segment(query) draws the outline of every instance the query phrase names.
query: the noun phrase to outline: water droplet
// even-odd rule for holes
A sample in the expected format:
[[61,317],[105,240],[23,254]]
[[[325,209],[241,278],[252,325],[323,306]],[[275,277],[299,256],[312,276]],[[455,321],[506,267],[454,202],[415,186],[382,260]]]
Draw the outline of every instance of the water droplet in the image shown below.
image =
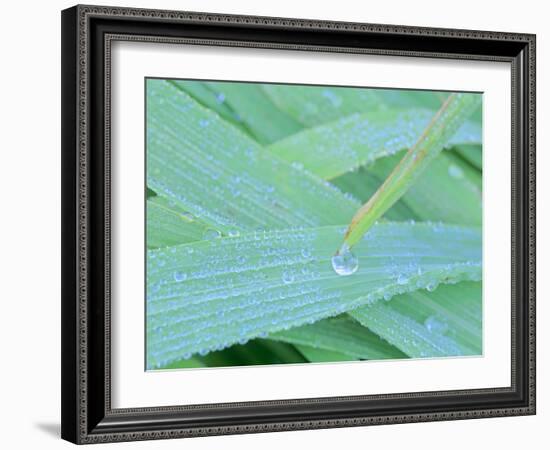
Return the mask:
[[222,235],[221,234],[218,230],[212,229],[208,229],[204,231],[203,237],[204,239],[209,240],[218,238]]
[[302,163],[298,161],[295,161],[291,164],[293,168],[300,170],[302,170],[304,166],[303,163]]
[[190,221],[193,221],[194,219],[194,217],[192,213],[186,211],[181,214],[182,216]]
[[207,350],[209,349],[201,349],[199,352],[200,355],[203,356],[207,355],[209,351]]
[[443,318],[433,315],[427,318],[424,323],[425,328],[430,332],[434,333],[443,334],[448,330],[448,325],[447,321]]
[[286,284],[292,283],[294,280],[294,275],[292,272],[288,271],[287,271],[283,273],[282,278],[283,282]]
[[194,253],[194,249],[193,247],[189,247],[187,250],[187,253],[190,254]]
[[221,92],[217,94],[216,99],[218,103],[223,103],[225,100],[225,94]]
[[187,274],[183,272],[177,271],[175,272],[174,273],[174,279],[176,282],[180,282],[185,280],[187,278]]
[[438,283],[435,281],[429,281],[426,285],[426,289],[430,292],[431,292],[435,291],[438,286]]
[[301,253],[302,257],[307,259],[311,257],[311,251],[309,249],[305,248],[301,250]]
[[204,127],[203,128],[209,125],[209,121],[206,119],[201,119],[199,122],[200,127]]
[[237,230],[229,230],[228,235],[231,237],[238,237],[240,234],[241,233]]
[[409,281],[408,277],[404,274],[399,274],[397,278],[397,284],[401,285],[405,285]]
[[385,301],[389,301],[392,297],[392,294],[389,292],[385,292],[383,296],[383,298]]
[[448,173],[452,178],[459,179],[463,178],[464,174],[462,169],[459,167],[453,164],[451,164],[448,168]]
[[339,275],[343,276],[347,276],[355,273],[358,268],[358,259],[349,249],[345,244],[340,251],[331,258],[332,266],[335,272]]

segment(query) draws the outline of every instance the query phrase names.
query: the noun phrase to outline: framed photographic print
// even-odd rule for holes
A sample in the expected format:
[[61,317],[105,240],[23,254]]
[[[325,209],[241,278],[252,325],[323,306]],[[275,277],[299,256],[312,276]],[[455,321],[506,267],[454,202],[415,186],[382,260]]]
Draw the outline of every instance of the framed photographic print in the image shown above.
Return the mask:
[[62,437],[76,443],[87,443],[535,414],[535,36],[521,34],[88,6],[76,6],[62,12],[62,185],[63,189],[62,372]]

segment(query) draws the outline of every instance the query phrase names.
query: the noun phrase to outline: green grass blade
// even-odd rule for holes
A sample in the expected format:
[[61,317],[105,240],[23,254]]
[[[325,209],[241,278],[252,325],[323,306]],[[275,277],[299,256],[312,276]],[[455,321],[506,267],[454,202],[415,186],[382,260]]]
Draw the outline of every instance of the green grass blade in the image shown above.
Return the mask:
[[[425,170],[422,175],[396,203],[386,211],[384,216],[393,220],[406,220],[441,221],[449,223],[472,225],[481,225],[482,217],[481,173],[475,169],[452,152],[441,152]],[[367,201],[376,191],[405,153],[401,152],[390,157],[378,159],[373,165],[344,175],[333,181],[335,185],[345,192],[349,192],[362,202]]]
[[159,368],[175,360],[224,348],[233,344],[334,316],[377,300],[442,282],[455,282],[467,279],[479,279],[481,274],[481,237],[479,228],[424,224],[385,223],[374,226],[358,246],[359,268],[352,277],[338,276],[331,267],[331,248],[341,240],[343,227],[323,227],[311,229],[259,232],[148,251],[147,268],[147,355],[149,368]]
[[[268,149],[283,160],[301,164],[309,171],[324,179],[332,179],[361,166],[370,164],[377,159],[411,147],[416,143],[434,116],[433,110],[415,108],[406,110],[394,109],[372,113],[354,114],[314,128],[307,129],[270,145]],[[447,146],[481,142],[481,128],[475,122],[467,121],[443,144]]]
[[223,96],[225,104],[226,102],[236,114],[237,120],[244,124],[256,141],[262,144],[268,144],[281,139],[302,129],[302,126],[289,116],[279,110],[261,88],[261,85],[253,83],[213,82],[207,82],[208,86],[217,92],[217,97]]
[[359,209],[353,218],[344,237],[344,241],[337,253],[342,253],[351,248],[358,243],[366,231],[411,187],[423,171],[441,151],[450,138],[479,105],[482,98],[476,94],[451,94],[413,147],[408,151],[381,186],[366,204]]
[[449,96],[449,92],[436,91],[404,90],[400,89],[382,89],[376,91],[384,104],[391,108],[416,108],[421,107],[434,110],[438,110]]
[[266,84],[261,87],[279,109],[307,128],[335,120],[345,116],[359,112],[376,111],[383,107],[381,100],[374,90],[366,89],[319,86],[305,86],[270,84]]
[[210,88],[207,82],[192,80],[169,80],[174,86],[188,94],[196,101],[205,107],[215,112],[225,120],[231,123],[236,127],[240,129],[244,132],[248,133],[248,130],[239,118],[237,113],[225,102],[225,98]]
[[169,199],[180,208],[190,212],[202,222],[209,224],[225,234],[229,234],[233,229],[283,228],[293,225],[310,226],[347,223],[357,207],[356,202],[343,196],[341,192],[329,184],[282,161],[263,151],[257,143],[239,130],[221,119],[217,114],[203,107],[186,94],[168,82],[161,80],[148,80],[147,99],[147,185],[160,195]]
[[177,209],[170,205],[168,201],[161,197],[156,196],[146,201],[147,229],[147,248],[154,248],[171,246],[203,239],[207,227],[185,212]]
[[455,285],[444,284],[439,286],[434,292],[420,290],[403,295],[394,297],[389,303],[394,310],[413,318],[437,333],[437,325],[440,324],[439,330],[457,342],[464,355],[480,355],[482,350],[482,282],[462,282]]
[[297,350],[294,346],[281,342],[277,342],[266,339],[254,339],[245,345],[237,344],[223,350],[211,352],[203,356],[198,355],[187,359],[181,359],[173,362],[162,368],[165,369],[178,369],[208,367],[224,367],[292,363],[304,363],[309,361],[301,351]]
[[[404,195],[401,199],[421,220],[442,221],[449,223],[471,225],[482,225],[482,205],[481,174],[450,152],[445,152],[436,157]],[[389,161],[380,161],[379,169],[381,174],[385,172],[384,165],[387,170],[391,170]]]
[[312,325],[306,325],[285,331],[270,334],[270,338],[298,345],[305,345],[314,348],[348,355],[348,359],[372,359],[379,360],[384,359],[405,358],[405,354],[347,316],[341,316],[320,321]]
[[[335,185],[347,195],[352,196],[362,203],[366,202],[374,193],[382,183],[385,177],[379,175],[375,172],[369,170],[365,167],[361,167],[356,170],[347,173],[332,180],[331,183]],[[419,218],[407,204],[401,198],[382,216],[386,219],[397,221],[410,220],[419,220]]]
[[262,86],[264,90],[278,108],[286,113],[307,128],[333,121],[356,113],[375,112],[395,108],[425,107],[437,110],[448,93],[427,91],[413,91],[386,89],[373,89],[327,86],[304,86],[267,84]]
[[474,168],[480,171],[482,170],[482,150],[481,145],[470,144],[472,145],[458,145],[452,149]]
[[421,290],[397,296],[387,303],[382,302],[362,307],[349,313],[356,319],[371,330],[407,354],[412,357],[424,357],[470,355],[480,355],[482,350],[481,282],[462,282],[454,285],[442,285],[433,292]]
[[305,345],[295,345],[295,347],[308,361],[313,363],[334,362],[341,362],[357,360],[358,359],[343,353],[312,347]]
[[200,357],[192,357],[185,360],[177,360],[170,363],[166,365],[163,369],[170,369],[193,368],[201,368],[208,367],[207,363]]
[[176,85],[204,105],[213,110],[230,123],[242,129],[258,142],[262,144],[268,144],[292,134],[300,130],[302,126],[286,114],[278,110],[261,88],[260,84],[250,83],[183,81],[175,81]]

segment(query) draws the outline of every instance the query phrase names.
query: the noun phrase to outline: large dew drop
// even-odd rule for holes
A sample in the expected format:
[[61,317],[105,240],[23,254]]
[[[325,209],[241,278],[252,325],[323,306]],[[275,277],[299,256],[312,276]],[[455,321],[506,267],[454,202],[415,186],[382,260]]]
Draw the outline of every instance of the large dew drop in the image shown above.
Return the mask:
[[338,275],[342,276],[346,276],[351,275],[357,271],[358,267],[358,258],[351,252],[347,246],[343,246],[338,253],[333,256],[331,261],[333,269]]

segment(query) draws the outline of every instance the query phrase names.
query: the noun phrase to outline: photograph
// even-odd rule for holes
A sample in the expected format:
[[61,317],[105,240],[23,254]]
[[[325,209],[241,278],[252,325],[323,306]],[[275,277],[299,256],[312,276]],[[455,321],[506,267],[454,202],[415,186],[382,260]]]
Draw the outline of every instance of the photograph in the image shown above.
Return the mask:
[[145,224],[145,367],[146,371],[260,365],[358,362],[409,359],[483,357],[482,228],[483,93],[350,86],[318,85],[147,77],[144,81],[145,111],[145,169],[144,192]]
[[[322,429],[331,429],[349,443],[361,427],[374,427],[362,436],[380,447],[389,435],[380,425],[392,425],[391,439],[404,423],[413,433],[394,443],[427,442],[426,435],[439,447],[451,435],[491,437],[520,448],[530,427],[541,426],[537,414],[536,302],[536,111],[537,33],[545,30],[541,19],[526,21],[517,7],[505,22],[480,4],[443,15],[448,22],[429,21],[426,8],[390,8],[386,17],[356,6],[345,15],[341,4],[331,12],[294,2],[286,15],[260,7],[253,11],[231,11],[226,4],[208,7],[173,4],[158,8],[67,4],[61,12],[60,56],[61,234],[61,314],[48,328],[61,331],[60,348],[61,378],[61,438],[76,444],[142,441],[258,434],[253,446],[302,448]],[[30,225],[43,224],[33,205],[50,209],[49,201],[21,203],[34,214]],[[303,435],[294,445],[278,444],[275,435]],[[60,86],[50,79],[43,86]]]

